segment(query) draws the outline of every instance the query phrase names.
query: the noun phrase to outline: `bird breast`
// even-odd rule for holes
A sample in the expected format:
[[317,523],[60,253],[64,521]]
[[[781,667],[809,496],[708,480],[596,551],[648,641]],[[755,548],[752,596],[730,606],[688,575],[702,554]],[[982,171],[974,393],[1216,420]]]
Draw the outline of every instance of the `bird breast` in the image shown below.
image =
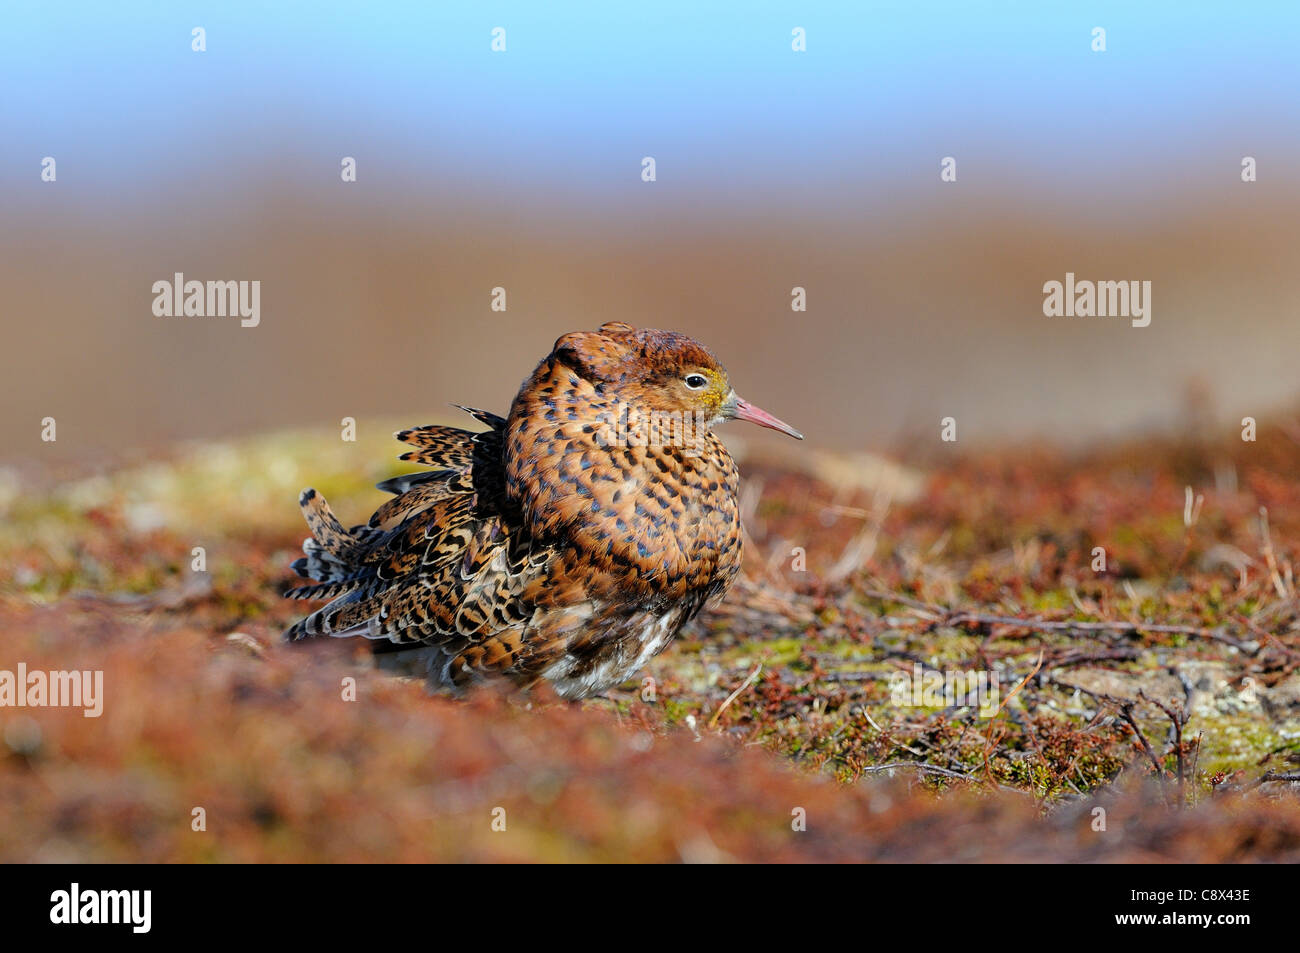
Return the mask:
[[741,553],[737,499],[738,473],[729,452],[707,427],[690,433],[691,444],[683,446],[673,439],[641,439],[642,433],[621,432],[619,421],[645,412],[602,390],[564,366],[546,360],[518,394],[509,417],[505,447],[508,496],[520,507],[534,537],[575,546],[599,568],[611,587],[679,597],[697,588],[725,587],[738,568]]

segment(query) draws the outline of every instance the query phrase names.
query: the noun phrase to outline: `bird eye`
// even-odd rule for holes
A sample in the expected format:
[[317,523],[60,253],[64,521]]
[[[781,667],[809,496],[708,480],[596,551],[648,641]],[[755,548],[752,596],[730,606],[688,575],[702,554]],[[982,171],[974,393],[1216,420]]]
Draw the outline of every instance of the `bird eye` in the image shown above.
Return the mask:
[[700,374],[689,374],[684,379],[686,386],[691,389],[696,390],[701,389],[706,386],[708,382],[706,377]]

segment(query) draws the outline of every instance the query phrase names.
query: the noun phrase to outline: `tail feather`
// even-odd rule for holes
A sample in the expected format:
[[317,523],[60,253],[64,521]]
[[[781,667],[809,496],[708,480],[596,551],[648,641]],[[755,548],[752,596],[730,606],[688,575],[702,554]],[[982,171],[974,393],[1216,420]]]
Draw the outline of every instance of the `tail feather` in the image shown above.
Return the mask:
[[292,563],[291,568],[301,576],[320,582],[339,582],[355,574],[355,567],[324,549],[312,537],[304,542],[303,548],[305,555]]
[[[284,632],[289,641],[320,635],[361,635],[409,643],[431,629],[453,631],[455,592],[437,593],[429,580],[445,574],[444,586],[462,585],[484,568],[505,543],[499,527],[477,513],[480,499],[494,499],[501,490],[499,459],[504,419],[485,412],[462,408],[493,429],[478,434],[443,426],[425,426],[398,432],[398,439],[417,448],[401,458],[422,463],[433,469],[394,477],[377,485],[394,496],[379,507],[368,522],[345,529],[322,495],[309,487],[298,500],[311,535],[303,544],[303,556],[292,563],[292,568],[311,583],[289,588],[284,594],[291,599],[330,600]],[[487,615],[488,608],[477,598],[465,621]],[[469,575],[458,579],[452,565]]]
[[300,495],[299,504],[312,535],[321,547],[344,562],[352,562],[357,560],[363,555],[358,540],[343,527],[324,498],[312,488],[308,488]]
[[[453,476],[459,471],[444,469],[438,470],[420,471],[408,474],[402,474],[388,479],[376,484],[376,489],[397,495],[403,494],[417,486]],[[405,459],[405,455],[400,459]]]

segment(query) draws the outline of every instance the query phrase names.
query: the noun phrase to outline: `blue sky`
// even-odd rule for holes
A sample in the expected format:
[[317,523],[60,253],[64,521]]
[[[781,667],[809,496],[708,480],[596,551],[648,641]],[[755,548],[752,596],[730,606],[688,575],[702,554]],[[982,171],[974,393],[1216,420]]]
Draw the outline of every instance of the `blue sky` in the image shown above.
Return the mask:
[[[831,200],[845,190],[934,175],[935,156],[956,154],[965,167],[1007,187],[1105,166],[1105,185],[1139,194],[1151,187],[1139,170],[1164,167],[1161,179],[1250,150],[1296,157],[1300,125],[1300,4],[1118,3],[593,4],[509,3],[125,3],[6,5],[0,41],[2,184],[29,183],[31,156],[58,156],[62,180],[84,178],[106,196],[227,173],[259,157],[284,164],[288,177],[315,175],[317,156],[356,155],[366,173],[405,189],[457,187],[615,200],[637,176],[640,155],[655,155],[661,183],[719,200],[740,202],[755,187]],[[1096,55],[1088,47],[1093,26],[1106,27],[1108,52]],[[190,51],[190,29],[206,28],[208,52]],[[808,52],[790,51],[792,27],[806,28]],[[490,30],[507,29],[507,52],[490,52]],[[318,166],[322,175],[337,175],[335,161]]]

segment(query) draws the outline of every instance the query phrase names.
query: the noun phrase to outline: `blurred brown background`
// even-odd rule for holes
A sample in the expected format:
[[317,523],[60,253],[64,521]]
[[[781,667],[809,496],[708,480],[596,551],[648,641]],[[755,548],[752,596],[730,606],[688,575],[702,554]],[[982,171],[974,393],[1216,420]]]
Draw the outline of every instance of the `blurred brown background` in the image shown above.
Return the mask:
[[[4,248],[0,270],[8,315],[2,364],[8,410],[0,422],[5,455],[70,454],[293,425],[336,426],[342,416],[407,415],[415,423],[458,402],[504,412],[520,381],[560,333],[613,319],[686,330],[716,349],[742,393],[801,427],[817,444],[846,447],[888,444],[913,433],[936,438],[941,415],[957,416],[960,440],[1043,433],[1067,442],[1178,422],[1193,389],[1208,393],[1221,420],[1261,414],[1297,397],[1300,295],[1294,281],[1300,201],[1257,186],[1253,199],[1170,207],[1126,227],[1058,225],[1007,215],[1008,204],[930,201],[864,222],[702,221],[678,210],[632,227],[568,220],[561,231],[547,214],[481,214],[474,205],[368,209],[361,184],[319,204],[271,189],[263,201],[179,222],[162,213],[127,230],[68,211]],[[1069,271],[1080,277],[1152,280],[1152,324],[1135,329],[1123,318],[1046,318],[1041,284]],[[247,329],[234,318],[153,317],[151,284],[178,270],[188,278],[261,279],[261,324]],[[60,422],[57,445],[41,445],[38,421],[49,414]],[[808,313],[790,312],[790,288],[807,288]],[[491,288],[507,288],[508,312],[490,311]]]

